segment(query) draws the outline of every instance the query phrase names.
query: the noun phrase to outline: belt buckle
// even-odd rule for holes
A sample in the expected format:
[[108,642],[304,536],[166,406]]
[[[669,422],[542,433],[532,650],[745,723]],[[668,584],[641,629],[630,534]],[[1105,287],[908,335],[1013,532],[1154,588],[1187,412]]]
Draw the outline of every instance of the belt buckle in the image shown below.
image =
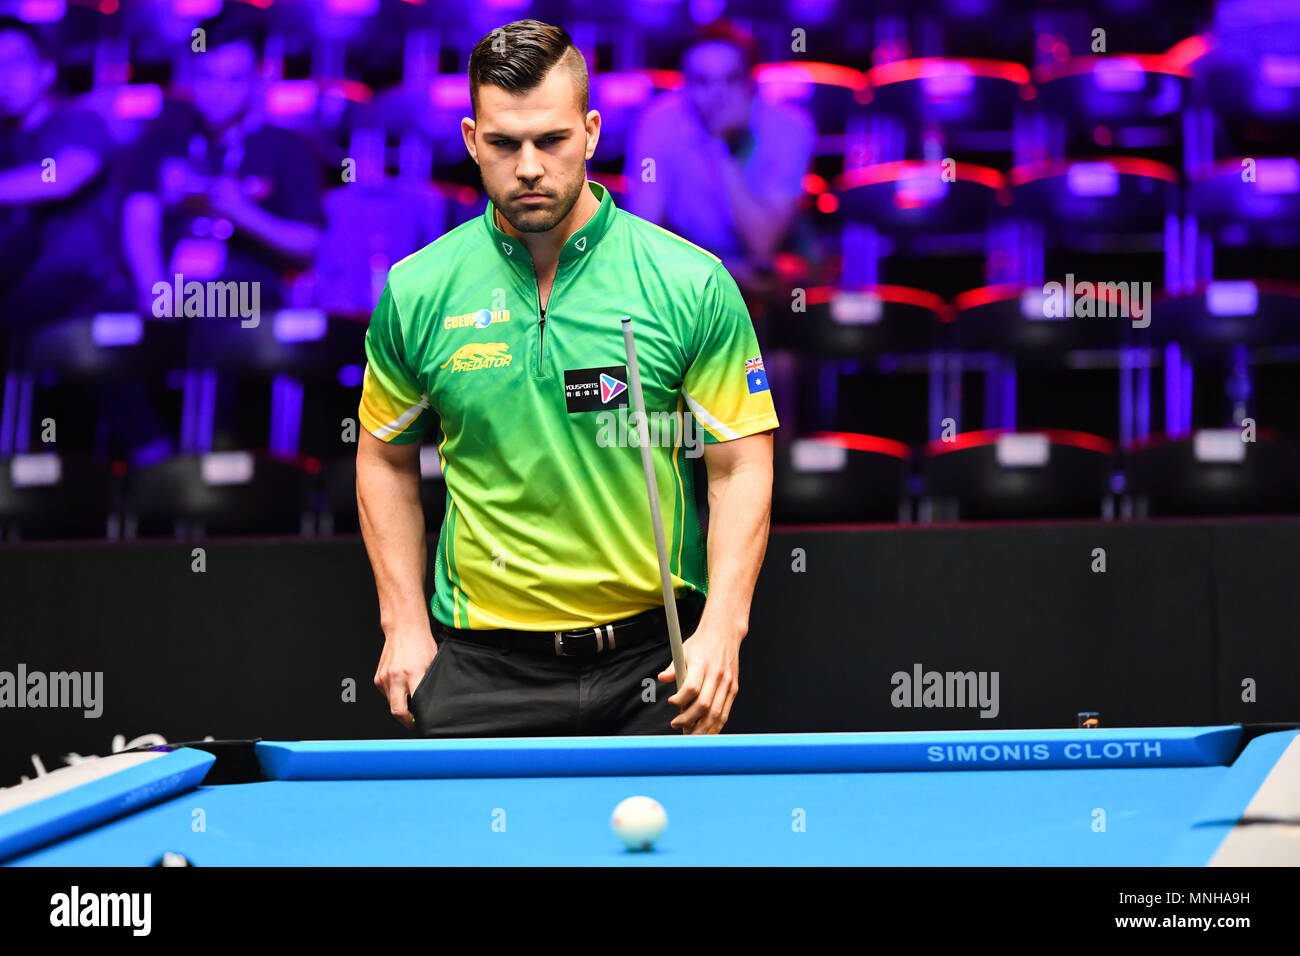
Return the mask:
[[[594,627],[590,629],[594,636],[595,653],[599,654],[614,647],[614,640],[611,628],[607,625],[603,627]],[[586,628],[581,630],[565,632],[561,631],[553,631],[555,652],[557,656],[583,656],[578,652],[571,653],[565,649],[565,635],[569,634],[574,639],[587,637]]]
[[572,657],[583,656],[579,651],[566,648],[565,643],[566,633],[573,639],[580,637],[580,632],[573,632],[555,631],[554,634],[554,640],[555,652],[557,656],[566,657]]

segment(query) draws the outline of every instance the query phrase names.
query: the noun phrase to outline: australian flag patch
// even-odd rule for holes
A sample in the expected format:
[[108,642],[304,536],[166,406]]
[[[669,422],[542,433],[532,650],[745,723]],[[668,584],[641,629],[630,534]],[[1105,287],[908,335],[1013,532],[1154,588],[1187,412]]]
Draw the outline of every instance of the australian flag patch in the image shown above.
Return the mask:
[[768,391],[769,387],[763,361],[760,356],[745,361],[745,370],[749,394],[755,394],[759,392]]

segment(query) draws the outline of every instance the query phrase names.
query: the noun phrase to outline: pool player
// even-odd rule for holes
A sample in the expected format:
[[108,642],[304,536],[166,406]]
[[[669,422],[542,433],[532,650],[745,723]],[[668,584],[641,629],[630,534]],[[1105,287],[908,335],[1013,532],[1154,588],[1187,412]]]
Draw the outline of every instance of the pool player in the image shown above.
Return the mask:
[[[753,328],[735,282],[715,255],[616,207],[608,190],[586,179],[586,164],[598,146],[602,117],[588,107],[587,64],[565,30],[527,19],[493,31],[476,44],[469,65],[473,116],[462,121],[462,133],[490,200],[485,213],[394,266],[367,333],[356,477],[360,519],[377,586],[385,642],[375,679],[396,718],[427,736],[717,733],[725,726],[738,689],[739,653],[769,525],[773,431],[778,425]],[[620,318],[632,316],[646,408],[651,414],[655,473],[683,636],[687,680],[671,697],[660,685],[675,681],[640,449],[628,440],[629,381]],[[419,495],[419,447],[436,442],[447,490],[447,508],[437,545],[431,625],[424,601],[426,547]],[[710,510],[707,550],[694,504],[690,456],[703,450]]]

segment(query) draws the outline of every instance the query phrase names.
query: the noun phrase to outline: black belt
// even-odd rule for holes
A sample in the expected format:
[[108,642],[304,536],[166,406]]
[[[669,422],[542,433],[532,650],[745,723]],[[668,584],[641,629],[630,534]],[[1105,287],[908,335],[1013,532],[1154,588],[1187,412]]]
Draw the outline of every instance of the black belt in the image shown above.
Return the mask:
[[[439,640],[450,639],[546,656],[583,657],[634,647],[655,639],[667,640],[667,616],[662,606],[627,618],[596,626],[555,632],[522,631],[503,629],[463,629],[451,628],[435,620],[435,632]],[[698,621],[699,611],[694,604],[679,600],[677,604],[683,639],[689,638]]]

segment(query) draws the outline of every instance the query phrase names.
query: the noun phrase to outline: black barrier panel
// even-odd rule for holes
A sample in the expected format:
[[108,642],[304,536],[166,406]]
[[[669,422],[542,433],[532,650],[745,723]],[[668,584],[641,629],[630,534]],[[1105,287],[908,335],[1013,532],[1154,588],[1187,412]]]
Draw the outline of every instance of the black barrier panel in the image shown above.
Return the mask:
[[402,733],[372,683],[382,643],[373,577],[360,540],[203,542],[205,572],[196,572],[192,543],[73,546],[24,546],[0,549],[0,670],[13,672],[20,662],[30,671],[102,674],[102,713],[89,719],[84,708],[0,709],[0,783],[8,784],[35,772],[31,756],[36,753],[49,771],[61,766],[67,753],[110,753],[115,736],[127,742],[155,734],[169,741],[258,737],[291,739],[383,737]]
[[[742,692],[732,712],[731,731],[842,731],[1074,726],[1078,711],[1097,711],[1110,726],[1198,724],[1214,722],[1212,600],[1209,586],[1211,527],[1207,524],[1121,524],[1093,522],[1072,524],[828,531],[777,530],[772,534],[755,598],[752,631],[741,651]],[[941,678],[944,693],[923,694]],[[981,686],[990,702],[977,705]]]
[[1219,645],[1217,689],[1222,718],[1228,722],[1293,721],[1300,719],[1300,556],[1300,522],[1263,520],[1216,524],[1214,553],[1215,606]]
[[[1208,521],[773,531],[755,597],[750,634],[742,649],[741,689],[728,731],[759,732],[1071,726],[1080,711],[1097,711],[1106,726],[1206,724],[1227,720],[1300,720],[1294,628],[1298,607],[1293,556],[1300,541],[1300,520],[1233,522]],[[80,707],[0,708],[0,784],[35,774],[34,754],[47,771],[63,766],[66,754],[102,754],[151,734],[172,742],[204,738],[337,739],[403,736],[371,682],[382,644],[372,573],[359,538],[329,540],[229,541],[204,543],[206,570],[197,574],[192,544],[26,545],[0,548],[0,670],[91,675],[86,688],[99,698]],[[1252,707],[1238,703],[1240,679],[1258,674],[1260,702]],[[943,675],[939,696],[925,697],[931,673]],[[793,571],[799,548],[807,570]],[[1103,551],[1106,572],[1094,571]]]

